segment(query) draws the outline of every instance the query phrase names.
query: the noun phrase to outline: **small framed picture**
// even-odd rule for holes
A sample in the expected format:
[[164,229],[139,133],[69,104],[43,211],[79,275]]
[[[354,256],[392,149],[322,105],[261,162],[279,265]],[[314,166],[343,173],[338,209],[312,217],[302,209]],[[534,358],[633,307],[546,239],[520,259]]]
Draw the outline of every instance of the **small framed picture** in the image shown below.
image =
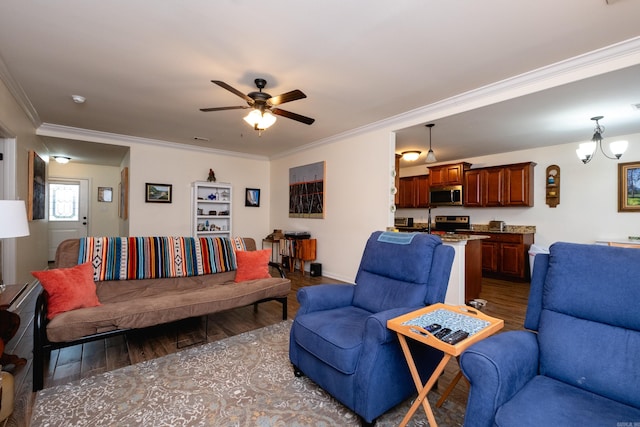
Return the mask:
[[98,187],[98,202],[112,202],[113,200],[113,191],[112,187]]
[[172,185],[168,184],[146,183],[145,202],[150,203],[171,203],[172,199]]
[[640,162],[631,162],[629,163],[622,163],[618,164],[618,212],[640,212]]
[[246,188],[245,206],[252,207],[259,207],[260,205],[260,189],[248,188]]

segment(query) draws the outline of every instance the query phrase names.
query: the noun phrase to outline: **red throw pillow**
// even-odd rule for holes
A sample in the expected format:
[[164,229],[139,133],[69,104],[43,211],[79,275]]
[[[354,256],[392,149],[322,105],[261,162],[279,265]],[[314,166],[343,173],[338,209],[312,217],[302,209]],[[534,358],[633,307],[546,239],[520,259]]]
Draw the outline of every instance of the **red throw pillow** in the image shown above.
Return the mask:
[[248,280],[267,278],[271,277],[269,273],[268,263],[271,256],[271,249],[262,249],[264,250],[246,251],[236,251],[236,257],[237,269],[235,278],[235,282],[240,282]]
[[96,285],[93,279],[93,266],[89,263],[85,263],[69,268],[63,268],[41,271],[35,271],[31,274],[38,279],[48,294],[48,308],[47,317],[50,321],[57,315],[64,312],[80,308],[92,307],[101,305],[96,294]]

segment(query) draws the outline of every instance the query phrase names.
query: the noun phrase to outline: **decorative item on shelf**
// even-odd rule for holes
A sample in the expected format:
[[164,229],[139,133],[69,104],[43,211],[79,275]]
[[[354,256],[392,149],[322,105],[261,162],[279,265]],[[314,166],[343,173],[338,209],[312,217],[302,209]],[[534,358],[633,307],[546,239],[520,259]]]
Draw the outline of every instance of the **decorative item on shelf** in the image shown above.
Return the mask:
[[227,190],[223,190],[223,192],[221,194],[221,200],[224,201],[229,201],[230,194],[229,193]]
[[212,193],[207,196],[209,200],[216,200],[216,195],[213,193]]
[[603,155],[608,158],[614,160],[618,160],[625,152],[628,146],[628,141],[624,140],[613,141],[609,145],[610,150],[614,156],[607,155],[602,146],[603,134],[605,130],[604,126],[600,125],[599,122],[605,116],[596,116],[591,118],[591,120],[596,122],[596,126],[594,130],[594,133],[590,141],[579,144],[579,148],[575,150],[578,157],[584,164],[590,163],[599,148]]
[[217,211],[213,210],[211,210],[207,213],[212,216],[213,216],[217,215]]
[[550,165],[546,170],[546,204],[550,207],[555,208],[560,202],[560,170],[559,166],[555,165]]
[[227,210],[223,211],[221,211],[217,214],[220,216],[227,216],[229,215],[229,211]]
[[197,215],[203,215],[203,210],[202,208],[198,208],[197,211]]
[[207,181],[211,182],[215,182],[216,181],[216,177],[214,171],[211,169],[209,169],[209,173],[208,176]]
[[429,148],[425,162],[426,163],[433,163],[437,162],[434,152],[432,149],[432,137],[431,139],[432,128],[436,125],[432,123],[430,124],[426,124],[425,126],[429,128]]

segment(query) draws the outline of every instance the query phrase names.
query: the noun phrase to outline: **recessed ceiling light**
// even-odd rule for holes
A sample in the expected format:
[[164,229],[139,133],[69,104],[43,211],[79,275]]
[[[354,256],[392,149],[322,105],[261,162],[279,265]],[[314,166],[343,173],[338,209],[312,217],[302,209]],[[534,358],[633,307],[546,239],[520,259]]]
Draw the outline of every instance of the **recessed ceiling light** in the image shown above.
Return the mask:
[[77,104],[82,104],[86,102],[86,98],[80,95],[72,95],[71,97],[74,103],[75,102]]

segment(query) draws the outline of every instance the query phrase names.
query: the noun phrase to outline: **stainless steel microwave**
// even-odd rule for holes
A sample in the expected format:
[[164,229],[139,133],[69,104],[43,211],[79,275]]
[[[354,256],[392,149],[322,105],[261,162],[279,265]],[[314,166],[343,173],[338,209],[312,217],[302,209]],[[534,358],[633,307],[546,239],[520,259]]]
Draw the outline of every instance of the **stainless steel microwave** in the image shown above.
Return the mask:
[[463,187],[459,184],[454,186],[436,187],[430,189],[429,194],[429,204],[432,206],[463,206]]

